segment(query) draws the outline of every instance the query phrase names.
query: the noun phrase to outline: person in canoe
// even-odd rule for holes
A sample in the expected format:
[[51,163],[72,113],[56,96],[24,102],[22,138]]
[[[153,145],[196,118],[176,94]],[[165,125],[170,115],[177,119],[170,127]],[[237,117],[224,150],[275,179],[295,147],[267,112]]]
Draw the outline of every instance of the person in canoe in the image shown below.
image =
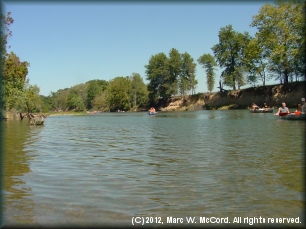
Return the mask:
[[305,98],[303,98],[301,99],[302,103],[301,107],[301,111],[304,115],[306,113],[306,109]]
[[266,105],[268,104],[264,103],[263,108],[263,109],[268,110],[270,107]]
[[287,109],[286,104],[284,101],[282,104],[282,107],[279,108],[277,113],[273,114],[276,115],[280,115],[281,113],[285,113],[289,114],[290,112],[288,108]]
[[152,106],[149,110],[150,113],[155,113],[155,108],[153,107]]
[[302,110],[301,104],[299,104],[298,103],[297,108],[294,113],[296,115],[300,115]]
[[254,102],[252,105],[252,109],[255,110],[259,109],[259,108]]
[[297,110],[294,112],[302,112],[302,108],[301,104],[298,104],[297,106]]

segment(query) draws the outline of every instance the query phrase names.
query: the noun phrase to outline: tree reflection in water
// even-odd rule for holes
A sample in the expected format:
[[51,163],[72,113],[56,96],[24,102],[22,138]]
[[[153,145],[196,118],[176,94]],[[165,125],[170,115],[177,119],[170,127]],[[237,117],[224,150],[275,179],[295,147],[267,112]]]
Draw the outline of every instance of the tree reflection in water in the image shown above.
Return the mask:
[[30,138],[30,128],[26,120],[21,121],[19,120],[7,120],[4,125],[4,134],[3,138],[4,148],[4,188],[4,222],[6,226],[13,224],[17,225],[20,224],[34,224],[34,203],[30,197],[33,196],[31,187],[27,188],[26,182],[24,178],[24,174],[32,173],[28,162],[31,158],[24,149],[27,142]]

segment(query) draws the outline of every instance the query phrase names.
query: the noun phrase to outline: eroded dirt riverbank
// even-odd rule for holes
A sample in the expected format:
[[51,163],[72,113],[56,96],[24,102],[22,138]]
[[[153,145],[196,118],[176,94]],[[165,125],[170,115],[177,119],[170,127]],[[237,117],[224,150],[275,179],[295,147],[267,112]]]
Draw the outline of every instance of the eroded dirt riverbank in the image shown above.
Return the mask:
[[282,102],[286,102],[288,107],[297,107],[297,103],[301,103],[301,99],[306,95],[305,91],[306,81],[295,82],[284,85],[272,85],[236,90],[221,92],[203,93],[185,97],[177,96],[170,98],[166,101],[159,100],[156,104],[157,110],[168,111],[196,110],[207,109],[245,109],[249,107],[254,103],[261,106],[266,103],[271,107],[280,107]]

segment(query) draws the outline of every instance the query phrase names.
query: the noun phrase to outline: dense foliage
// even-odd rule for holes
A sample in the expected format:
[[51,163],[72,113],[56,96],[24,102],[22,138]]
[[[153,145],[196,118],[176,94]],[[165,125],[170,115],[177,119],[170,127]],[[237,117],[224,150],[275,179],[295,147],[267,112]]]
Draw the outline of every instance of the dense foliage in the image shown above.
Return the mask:
[[286,83],[293,80],[293,78],[305,77],[304,73],[305,67],[305,22],[303,10],[305,9],[302,1],[277,1],[275,5],[265,4],[260,10],[259,14],[253,16],[253,20],[251,26],[256,27],[258,30],[256,36],[259,46],[264,53],[268,64],[268,70],[284,83]]
[[258,80],[262,81],[263,87],[268,79],[274,78],[282,83],[288,83],[300,79],[305,80],[305,25],[304,20],[305,4],[301,1],[276,1],[274,5],[270,4],[266,4],[262,6],[258,14],[254,16],[251,25],[259,30],[252,38],[247,32],[241,33],[233,30],[231,24],[219,30],[219,43],[212,47],[215,57],[220,67],[224,69],[221,75],[224,84],[235,89],[238,84],[238,88],[247,83],[254,85]]
[[55,92],[51,92],[50,96],[43,98],[48,104],[48,109],[56,111],[65,111],[69,110],[80,111],[88,110],[103,111],[115,111],[120,110],[133,111],[140,107],[146,107],[148,95],[147,87],[144,83],[142,77],[137,73],[132,73],[132,76],[120,77],[116,77],[110,81],[100,80],[91,80],[83,84],[79,84],[69,88]]
[[148,65],[145,65],[147,78],[149,82],[148,87],[150,100],[153,101],[159,98],[167,99],[173,95],[175,95],[179,92],[183,96],[189,91],[193,93],[198,82],[195,78],[196,66],[193,59],[187,52],[181,54],[174,48],[169,51],[169,58],[163,53],[159,53],[155,55],[151,56]]
[[211,92],[213,89],[215,82],[215,80],[214,75],[215,77],[214,69],[217,65],[217,64],[214,59],[214,57],[210,54],[204,54],[198,58],[198,63],[202,65],[202,67],[206,69],[207,83],[208,90]]
[[244,76],[245,64],[243,57],[243,53],[245,48],[250,40],[250,35],[246,32],[243,34],[239,32],[233,30],[232,26],[228,25],[219,31],[219,43],[213,46],[212,49],[214,53],[216,59],[220,67],[224,69],[221,74],[223,81],[224,85],[231,86],[235,91],[237,83],[239,90],[241,85],[242,86],[246,84]]
[[39,94],[40,88],[36,85],[30,85],[27,78],[29,63],[25,61],[21,61],[17,55],[13,52],[8,53],[6,47],[8,38],[12,36],[12,31],[10,30],[10,26],[14,21],[9,11],[6,15],[1,17],[2,32],[1,41],[1,83],[5,86],[1,88],[1,103],[2,101],[1,109],[8,111],[12,111],[16,114],[18,112],[27,112],[27,113],[40,111],[42,103]]

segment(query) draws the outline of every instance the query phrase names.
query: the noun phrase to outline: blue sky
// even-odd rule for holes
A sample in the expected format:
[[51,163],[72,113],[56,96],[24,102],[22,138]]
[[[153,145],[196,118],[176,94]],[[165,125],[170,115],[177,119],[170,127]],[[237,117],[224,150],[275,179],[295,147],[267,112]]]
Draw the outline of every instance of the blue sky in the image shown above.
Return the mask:
[[[42,3],[36,1],[28,3],[3,1],[3,13],[10,12],[14,22],[11,27],[13,34],[8,43],[11,47],[8,51],[13,51],[20,57],[21,61],[26,61],[30,63],[28,78],[30,79],[30,84],[37,84],[40,88],[40,94],[49,95],[51,91],[66,88],[95,79],[109,80],[115,77],[130,75],[134,72],[138,73],[145,79],[145,66],[152,55],[163,51],[167,56],[171,48],[175,48],[181,53],[187,52],[196,60],[205,53],[213,54],[211,48],[218,43],[218,33],[221,27],[231,24],[235,30],[241,32],[248,31],[251,35],[255,35],[256,29],[249,26],[252,20],[252,16],[256,15],[265,2],[246,1],[230,2],[174,2],[163,3],[155,2],[146,3],[136,2],[115,2],[117,3],[95,1],[88,3],[82,1],[59,3],[54,2]],[[203,68],[197,63],[196,74],[198,81],[196,92],[207,92],[206,75]],[[218,81],[222,70],[218,69],[216,75],[215,91],[217,91]]]

